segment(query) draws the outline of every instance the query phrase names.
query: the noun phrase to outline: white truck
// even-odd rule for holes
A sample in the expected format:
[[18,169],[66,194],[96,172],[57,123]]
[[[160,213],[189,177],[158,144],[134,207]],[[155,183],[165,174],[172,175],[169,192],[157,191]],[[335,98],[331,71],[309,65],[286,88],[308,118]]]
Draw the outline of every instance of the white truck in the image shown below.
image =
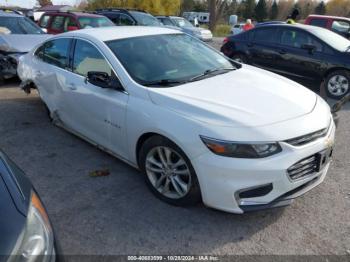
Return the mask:
[[206,12],[184,12],[183,15],[183,17],[192,23],[194,23],[195,19],[196,18],[197,18],[199,23],[202,24],[208,24],[210,20],[210,13]]

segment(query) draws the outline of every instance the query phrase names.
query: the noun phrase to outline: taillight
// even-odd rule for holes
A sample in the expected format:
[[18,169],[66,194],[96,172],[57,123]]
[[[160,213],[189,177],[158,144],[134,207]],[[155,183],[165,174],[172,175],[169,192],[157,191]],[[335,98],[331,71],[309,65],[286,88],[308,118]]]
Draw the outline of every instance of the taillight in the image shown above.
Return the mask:
[[229,42],[229,38],[227,37],[223,40],[223,44],[227,44],[225,43]]

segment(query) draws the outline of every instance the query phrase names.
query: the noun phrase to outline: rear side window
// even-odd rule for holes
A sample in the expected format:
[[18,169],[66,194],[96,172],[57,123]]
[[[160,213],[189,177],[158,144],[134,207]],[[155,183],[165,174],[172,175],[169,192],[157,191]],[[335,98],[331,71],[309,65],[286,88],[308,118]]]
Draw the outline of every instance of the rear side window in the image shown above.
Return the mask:
[[124,25],[128,26],[129,25],[134,25],[135,23],[130,16],[129,16],[125,14],[120,14],[120,16],[119,25],[123,26]]
[[286,29],[281,32],[281,43],[282,45],[296,48],[302,48],[303,45],[313,45],[316,47],[316,51],[320,51],[320,53],[323,49],[323,44],[319,41],[317,40],[309,34],[305,32],[299,30],[287,29]]
[[173,24],[170,19],[166,18],[162,18],[160,19],[161,21],[164,25],[173,26]]
[[64,16],[55,16],[52,21],[51,25],[51,29],[58,30],[62,30],[63,28],[63,26],[65,18]]
[[276,43],[276,34],[277,30],[273,28],[263,28],[255,30],[252,33],[252,39],[254,42],[263,43]]
[[74,27],[78,28],[78,26],[74,18],[70,17],[66,17],[64,24],[64,30],[65,32],[70,31],[68,30],[72,27]]
[[46,15],[44,15],[40,21],[40,27],[45,28],[49,27],[48,26],[49,20],[50,20],[50,16]]
[[56,40],[49,41],[45,43],[45,44],[38,48],[35,54],[38,58],[49,64],[65,69],[68,69],[68,55],[70,44],[70,39],[54,39]]
[[327,21],[329,20],[323,19],[313,18],[310,23],[310,25],[316,26],[324,28],[328,27],[327,26]]
[[339,20],[335,20],[337,21],[333,21],[332,26],[332,30],[340,33],[348,33],[350,30],[350,23],[345,21]]
[[77,40],[74,53],[73,64],[73,72],[83,76],[87,76],[87,73],[91,71],[104,72],[111,76],[112,76],[112,70],[105,58],[103,56],[96,47],[89,43],[85,41],[81,40]]

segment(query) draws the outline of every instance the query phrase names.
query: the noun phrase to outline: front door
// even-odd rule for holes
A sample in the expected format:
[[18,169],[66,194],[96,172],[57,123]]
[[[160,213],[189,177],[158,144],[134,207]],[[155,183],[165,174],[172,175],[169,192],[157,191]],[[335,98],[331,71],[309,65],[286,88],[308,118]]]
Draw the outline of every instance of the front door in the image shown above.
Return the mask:
[[266,70],[275,71],[278,69],[276,65],[279,55],[277,48],[276,48],[278,44],[276,39],[277,29],[275,28],[259,28],[252,31],[249,35],[249,40],[247,46],[248,49],[249,59],[252,63],[252,65],[266,69]]
[[65,124],[75,131],[84,136],[93,142],[110,150],[119,155],[123,155],[125,151],[125,124],[126,110],[128,99],[128,94],[114,89],[103,88],[90,84],[86,78],[89,71],[104,72],[111,76],[116,74],[106,59],[95,45],[87,41],[78,39],[75,44],[72,66],[73,67],[69,77],[70,80],[65,89],[64,94],[66,109],[64,119]]

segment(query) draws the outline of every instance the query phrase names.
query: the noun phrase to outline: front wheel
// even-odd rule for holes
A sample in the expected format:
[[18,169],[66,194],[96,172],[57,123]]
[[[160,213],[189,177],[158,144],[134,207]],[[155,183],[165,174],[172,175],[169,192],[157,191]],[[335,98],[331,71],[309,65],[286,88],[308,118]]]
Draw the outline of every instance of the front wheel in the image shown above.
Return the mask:
[[142,147],[139,156],[139,163],[141,169],[145,175],[147,184],[153,193],[160,199],[170,204],[180,206],[188,206],[196,204],[200,201],[201,197],[199,185],[195,172],[188,158],[182,150],[175,144],[166,138],[159,136],[154,136],[147,140]]
[[346,95],[350,90],[350,72],[343,70],[338,70],[328,75],[325,81],[325,85],[328,98],[329,97],[335,99],[340,99]]

